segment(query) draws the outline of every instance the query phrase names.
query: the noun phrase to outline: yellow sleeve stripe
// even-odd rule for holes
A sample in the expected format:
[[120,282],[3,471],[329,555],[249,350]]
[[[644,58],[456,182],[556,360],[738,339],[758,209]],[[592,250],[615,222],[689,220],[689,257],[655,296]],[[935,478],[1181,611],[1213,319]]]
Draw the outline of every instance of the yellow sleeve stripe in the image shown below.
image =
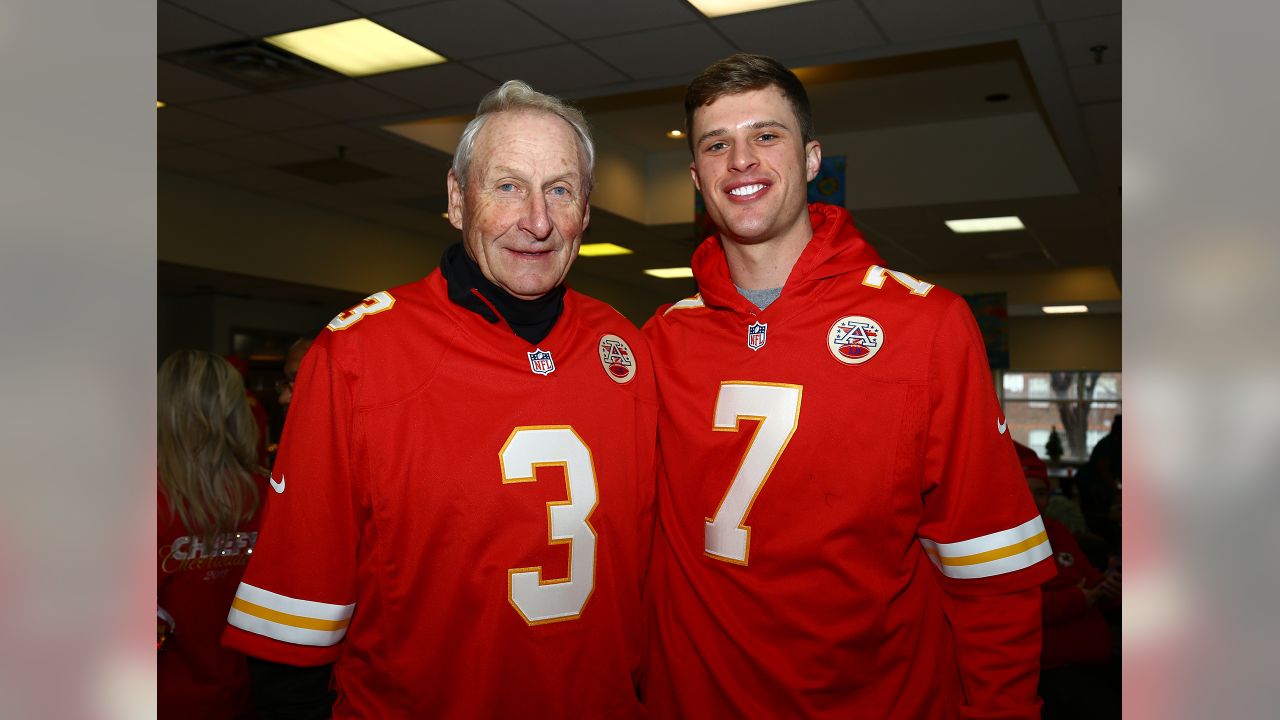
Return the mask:
[[1052,552],[1041,518],[1037,515],[1033,519],[1014,528],[955,543],[941,543],[925,538],[920,538],[921,545],[933,563],[946,576],[959,579],[971,579],[987,577],[1016,571],[1030,566],[1050,556]]
[[289,597],[241,582],[232,605],[228,612],[228,625],[259,635],[292,644],[324,647],[336,645],[344,638],[355,609],[355,603],[342,605]]
[[344,629],[350,624],[350,618],[338,620],[323,620],[280,612],[250,602],[237,596],[233,601],[232,608],[249,615],[279,624],[302,629],[325,631],[335,631]]
[[973,565],[1013,556],[1047,541],[1047,532],[1041,532],[1033,537],[1006,547],[962,557],[940,557],[935,549],[925,550],[940,560],[941,564],[951,566]]

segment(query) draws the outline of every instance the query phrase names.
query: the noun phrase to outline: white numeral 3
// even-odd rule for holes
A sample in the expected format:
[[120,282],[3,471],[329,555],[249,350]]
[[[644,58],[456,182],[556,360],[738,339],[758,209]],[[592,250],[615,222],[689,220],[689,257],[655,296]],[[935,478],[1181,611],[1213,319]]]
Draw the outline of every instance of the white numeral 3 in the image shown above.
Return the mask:
[[594,582],[596,535],[587,520],[597,504],[598,492],[592,457],[588,447],[570,426],[516,427],[499,453],[503,484],[535,482],[537,467],[560,466],[564,468],[567,490],[567,500],[548,503],[548,543],[553,544],[569,543],[569,572],[567,578],[543,581],[541,567],[509,569],[509,602],[530,625],[576,618],[581,613],[593,590]]

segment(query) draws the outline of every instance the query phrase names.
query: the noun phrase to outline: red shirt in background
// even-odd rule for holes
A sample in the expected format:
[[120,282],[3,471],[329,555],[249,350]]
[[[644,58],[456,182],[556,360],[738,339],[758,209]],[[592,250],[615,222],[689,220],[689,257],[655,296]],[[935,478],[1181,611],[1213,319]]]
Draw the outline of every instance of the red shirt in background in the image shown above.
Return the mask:
[[199,537],[189,532],[173,512],[162,490],[158,495],[158,605],[173,621],[172,632],[159,655],[157,669],[159,719],[222,720],[253,717],[246,658],[240,653],[221,646],[220,639],[225,620],[255,541],[266,491],[265,479],[259,477],[259,510],[234,533],[221,536],[218,548],[206,548]]

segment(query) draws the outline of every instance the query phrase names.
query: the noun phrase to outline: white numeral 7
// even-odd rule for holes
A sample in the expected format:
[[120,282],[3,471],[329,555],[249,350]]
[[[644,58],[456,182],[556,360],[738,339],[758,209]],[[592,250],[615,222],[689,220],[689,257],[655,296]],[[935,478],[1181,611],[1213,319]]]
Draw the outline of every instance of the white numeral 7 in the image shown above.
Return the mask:
[[743,459],[713,518],[708,518],[705,527],[704,547],[707,554],[717,559],[747,565],[751,529],[744,524],[752,505],[797,428],[803,387],[798,385],[739,381],[725,381],[721,385],[714,412],[714,430],[737,432],[742,418],[759,421]]

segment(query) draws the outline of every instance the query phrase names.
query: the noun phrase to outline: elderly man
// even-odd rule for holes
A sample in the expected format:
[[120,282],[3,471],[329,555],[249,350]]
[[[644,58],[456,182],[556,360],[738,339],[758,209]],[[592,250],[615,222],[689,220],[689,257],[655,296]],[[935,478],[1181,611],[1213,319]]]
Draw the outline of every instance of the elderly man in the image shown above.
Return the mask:
[[1030,718],[1038,714],[1039,585],[1054,573],[1049,545],[1022,476],[994,391],[977,327],[963,298],[884,266],[841,207],[806,203],[806,183],[818,172],[821,156],[804,87],[792,72],[771,58],[739,54],[710,65],[687,89],[685,104],[693,178],[719,231],[696,250],[692,264],[701,293],[662,310],[646,326],[661,398],[660,536],[654,561],[657,632],[647,698],[654,718]]
[[486,95],[460,141],[448,179],[449,217],[464,239],[444,252],[440,269],[418,282],[375,294],[330,322],[302,363],[258,543],[230,614],[224,642],[268,663],[254,662],[259,696],[278,709],[323,693],[331,664],[334,718],[634,717],[642,713],[635,690],[644,646],[641,593],[652,533],[656,394],[646,345],[634,326],[609,306],[566,289],[564,282],[589,221],[593,144],[581,113],[515,80]]

